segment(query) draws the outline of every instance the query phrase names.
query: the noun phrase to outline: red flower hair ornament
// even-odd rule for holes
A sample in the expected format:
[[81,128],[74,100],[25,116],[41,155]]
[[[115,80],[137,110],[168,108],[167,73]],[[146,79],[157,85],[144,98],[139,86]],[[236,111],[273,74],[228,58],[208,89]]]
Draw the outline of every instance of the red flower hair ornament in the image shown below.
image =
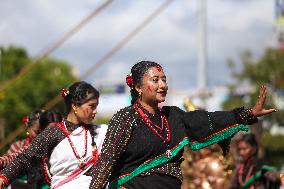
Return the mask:
[[26,125],[27,125],[28,121],[29,121],[29,117],[28,116],[24,116],[22,119],[22,123]]
[[132,74],[128,74],[126,78],[126,84],[131,88],[133,88],[134,83],[133,80]]
[[67,88],[63,88],[61,91],[60,96],[61,94],[61,97],[65,98],[69,93],[69,89]]

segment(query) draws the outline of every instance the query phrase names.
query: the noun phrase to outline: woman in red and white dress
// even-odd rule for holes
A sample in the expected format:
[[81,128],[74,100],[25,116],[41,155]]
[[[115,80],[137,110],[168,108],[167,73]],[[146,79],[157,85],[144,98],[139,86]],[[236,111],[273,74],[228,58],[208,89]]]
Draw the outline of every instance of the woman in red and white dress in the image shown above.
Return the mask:
[[34,160],[42,159],[44,164],[49,171],[45,171],[45,177],[50,179],[51,189],[70,189],[79,187],[82,189],[89,188],[91,178],[87,173],[90,168],[95,164],[101,149],[102,144],[107,130],[107,125],[102,125],[98,126],[93,124],[95,116],[97,112],[97,108],[99,101],[99,92],[91,85],[83,81],[75,83],[67,89],[62,90],[61,95],[64,99],[67,114],[65,118],[62,122],[57,124],[53,127],[45,129],[37,138],[33,140],[29,147],[20,154],[11,164],[1,171],[0,176],[0,188],[3,188],[12,182],[26,169],[34,165],[33,164]]
[[41,113],[43,113],[43,111],[41,110],[36,110],[32,112],[31,112],[29,116],[27,116],[23,117],[22,121],[26,126],[26,134],[27,134],[25,139],[19,140],[13,143],[9,148],[5,154],[0,157],[0,170],[7,166],[11,161],[21,153],[24,149],[28,148],[28,147],[30,143],[38,134],[41,130],[39,123],[39,118]]

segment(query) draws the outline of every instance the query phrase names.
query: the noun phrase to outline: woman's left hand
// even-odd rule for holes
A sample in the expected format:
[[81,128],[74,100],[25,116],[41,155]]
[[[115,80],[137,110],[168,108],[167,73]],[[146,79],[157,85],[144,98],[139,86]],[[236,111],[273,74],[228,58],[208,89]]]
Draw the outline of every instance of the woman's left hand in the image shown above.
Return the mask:
[[266,109],[263,107],[266,99],[267,91],[267,87],[263,85],[261,85],[260,88],[259,96],[258,100],[252,109],[252,112],[253,116],[258,117],[278,111],[275,109]]

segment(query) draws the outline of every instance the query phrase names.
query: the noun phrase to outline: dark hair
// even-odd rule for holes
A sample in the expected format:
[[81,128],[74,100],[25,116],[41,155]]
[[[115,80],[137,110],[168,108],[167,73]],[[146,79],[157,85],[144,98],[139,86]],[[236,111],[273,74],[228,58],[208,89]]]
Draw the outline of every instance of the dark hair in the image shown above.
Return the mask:
[[237,144],[239,144],[241,142],[245,142],[249,144],[257,150],[255,152],[254,155],[257,155],[258,151],[258,143],[256,139],[254,134],[245,134],[241,137],[242,138],[238,140]]
[[39,119],[40,131],[44,130],[50,123],[59,122],[62,120],[62,116],[61,114],[57,112],[52,110],[49,110],[44,112],[40,115]]
[[79,106],[93,99],[98,99],[99,97],[99,93],[97,89],[96,89],[90,84],[83,81],[79,81],[81,82],[76,82],[71,85],[68,89],[69,93],[64,97],[65,107],[66,114],[67,114],[71,111],[72,105],[73,102],[75,105],[79,105]]
[[135,90],[135,86],[143,84],[142,83],[143,75],[146,73],[149,68],[154,67],[162,67],[158,63],[150,61],[141,61],[137,63],[131,68],[131,73],[133,80],[133,86],[130,91],[132,99],[131,100],[131,104],[135,103],[137,100],[139,96],[139,95],[136,89]]
[[32,126],[35,122],[38,122],[40,115],[45,111],[43,110],[36,110],[32,112],[28,115],[28,120],[26,124],[27,128],[28,127]]

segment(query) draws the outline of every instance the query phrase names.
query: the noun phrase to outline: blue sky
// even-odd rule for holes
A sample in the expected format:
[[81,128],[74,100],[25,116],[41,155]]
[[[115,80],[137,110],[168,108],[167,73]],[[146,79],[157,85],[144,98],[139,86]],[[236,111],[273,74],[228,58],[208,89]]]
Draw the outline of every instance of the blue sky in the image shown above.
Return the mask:
[[[113,84],[123,82],[125,77],[134,63],[141,60],[150,60],[159,62],[163,65],[167,75],[170,87],[179,90],[197,87],[196,77],[198,40],[198,21],[197,17],[198,9],[198,0],[176,0],[161,14],[143,30],[86,80],[97,86],[104,84]],[[207,0],[208,32],[208,83],[210,87],[224,85],[232,82],[227,64],[229,58],[236,60],[240,66],[239,59],[241,52],[247,49],[251,50],[257,59],[267,47],[275,46],[276,42],[274,14],[274,0]],[[24,47],[33,56],[40,55],[45,48],[73,27],[102,2],[97,0],[74,1],[62,0],[0,0],[0,45],[14,45]],[[50,56],[66,60],[76,69],[79,75],[83,74],[92,65],[108,52],[112,47],[136,27],[164,1],[160,0],[140,0],[136,1],[122,0],[117,0],[112,3],[76,34],[54,52]]]

